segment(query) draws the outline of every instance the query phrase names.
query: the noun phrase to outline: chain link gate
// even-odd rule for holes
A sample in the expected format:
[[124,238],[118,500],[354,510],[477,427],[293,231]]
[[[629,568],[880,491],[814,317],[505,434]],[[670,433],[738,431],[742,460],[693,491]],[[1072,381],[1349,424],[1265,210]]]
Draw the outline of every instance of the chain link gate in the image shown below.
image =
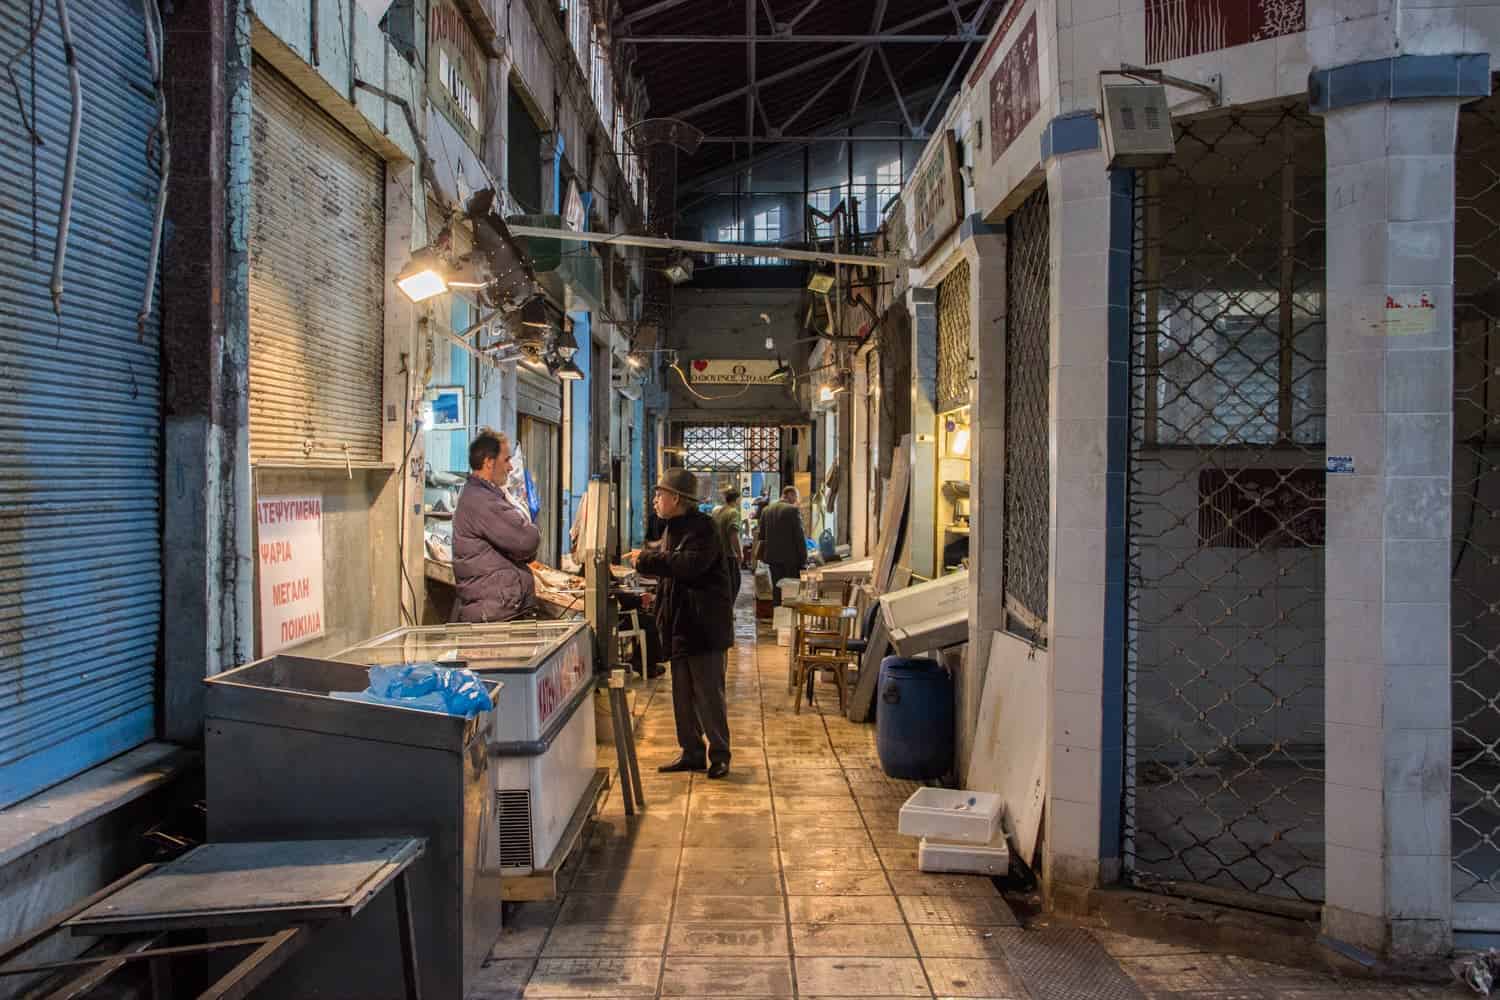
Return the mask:
[[1049,402],[1050,380],[1050,212],[1045,185],[1027,199],[1007,220],[1006,311],[1004,373],[1005,440],[1003,585],[1006,630],[1045,646],[1048,612],[1050,492]]
[[1199,883],[1217,890],[1313,902],[1323,899],[1325,326],[1324,319],[1325,168],[1322,124],[1301,106],[1229,113],[1179,124],[1176,156],[1168,166],[1139,176],[1132,299],[1125,829],[1124,857],[1129,877],[1143,888]]
[[1452,850],[1456,929],[1494,930],[1494,919],[1476,921],[1467,907],[1500,904],[1500,668],[1500,487],[1500,99],[1492,98],[1464,106],[1460,112],[1455,179],[1456,196],[1453,505],[1451,569],[1452,689]]
[[970,308],[970,263],[964,259],[939,283],[937,293],[937,346],[937,412],[944,413],[970,404],[971,331]]

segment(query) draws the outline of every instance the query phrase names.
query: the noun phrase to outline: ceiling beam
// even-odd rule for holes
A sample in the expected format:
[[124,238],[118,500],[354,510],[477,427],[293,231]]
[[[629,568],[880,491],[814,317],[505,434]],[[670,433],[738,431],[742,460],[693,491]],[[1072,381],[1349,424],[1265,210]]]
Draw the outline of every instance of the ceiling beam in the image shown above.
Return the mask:
[[[857,76],[850,103],[850,115],[855,114],[862,95],[874,49],[870,48],[865,51]],[[888,0],[877,0],[870,24],[870,33],[877,33],[882,30],[885,16],[888,5]]]
[[780,136],[769,138],[762,136],[706,136],[701,140],[702,144],[743,144],[752,141],[759,144],[792,143],[805,144],[814,143],[851,142],[916,142],[921,140],[911,135],[885,134],[881,135],[818,135]]
[[623,28],[628,28],[653,16],[683,5],[694,0],[660,0],[644,8],[623,18],[620,22]]
[[722,243],[678,240],[640,235],[582,232],[544,227],[509,225],[508,229],[512,236],[531,239],[537,238],[682,251],[696,253],[729,254],[766,257],[819,263],[828,262],[889,268],[911,263],[894,256],[879,256],[789,249],[771,245]]
[[[746,135],[755,134],[755,111],[758,99],[758,92],[756,84],[756,0],[745,0],[746,38],[745,36],[748,80],[747,86]],[[749,149],[753,153],[753,139]]]
[[[928,110],[921,123],[921,129],[925,134],[933,117],[939,110],[951,84],[960,67],[964,64],[972,48],[972,44],[966,44],[963,50],[950,68],[948,74]],[[994,0],[985,0],[975,16],[975,25],[982,23],[984,18],[992,4]],[[960,16],[955,3],[954,8],[955,17]],[[953,5],[953,0],[948,1]]]
[[808,4],[787,24],[788,31],[795,31],[797,25],[817,8],[822,0],[809,0]]
[[840,80],[852,69],[857,65],[857,61],[851,61],[825,82],[821,88],[817,91],[802,105],[787,118],[783,122],[777,132],[783,134],[804,114],[812,107]]
[[[853,44],[837,48],[810,59],[805,60],[790,68],[760,79],[757,84],[761,89],[801,75],[811,70],[861,51],[865,46],[861,44]],[[739,87],[682,110],[664,111],[663,117],[689,118],[708,110],[722,106],[743,96],[747,88]],[[892,32],[899,33],[947,14],[946,8],[940,8],[917,16],[893,27]],[[958,0],[962,6],[975,0]]]
[[743,43],[753,40],[759,44],[771,43],[865,45],[888,44],[972,44],[983,40],[985,36],[973,31],[956,34],[812,34],[740,35],[730,34],[625,36],[617,39],[620,43],[645,44],[690,44]]
[[902,95],[899,83],[896,79],[884,50],[877,48],[875,51],[883,66],[887,77],[895,94],[897,102],[906,125],[915,135],[918,131],[909,114],[906,103]]

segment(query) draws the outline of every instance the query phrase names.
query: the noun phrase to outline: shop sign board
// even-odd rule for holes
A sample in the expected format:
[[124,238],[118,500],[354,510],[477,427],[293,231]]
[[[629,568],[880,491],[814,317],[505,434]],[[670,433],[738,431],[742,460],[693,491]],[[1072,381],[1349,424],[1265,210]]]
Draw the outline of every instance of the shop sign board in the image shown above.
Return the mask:
[[261,637],[260,655],[265,657],[324,635],[324,561],[321,499],[319,495],[261,496],[257,502],[257,527]]
[[910,189],[912,196],[912,238],[914,255],[919,263],[923,263],[941,241],[956,229],[961,222],[962,192],[956,141],[952,130],[945,130],[929,144],[917,166]]
[[433,0],[429,13],[428,88],[433,103],[455,128],[474,152],[482,156],[484,119],[483,101],[486,83],[486,57],[463,15],[450,0]]
[[766,359],[698,359],[691,362],[689,381],[695,383],[736,385],[771,384],[777,381],[773,374],[779,366],[777,361]]
[[904,193],[891,204],[883,239],[883,250],[888,253],[903,257],[909,253],[909,230],[906,212],[907,206]]
[[1041,104],[1041,91],[1039,74],[1036,17],[1033,13],[1002,60],[990,81],[989,103],[991,164],[995,162],[1008,150],[1039,111]]
[[576,179],[569,179],[562,214],[563,220],[569,229],[580,232],[584,230],[586,211],[584,200],[577,183]]

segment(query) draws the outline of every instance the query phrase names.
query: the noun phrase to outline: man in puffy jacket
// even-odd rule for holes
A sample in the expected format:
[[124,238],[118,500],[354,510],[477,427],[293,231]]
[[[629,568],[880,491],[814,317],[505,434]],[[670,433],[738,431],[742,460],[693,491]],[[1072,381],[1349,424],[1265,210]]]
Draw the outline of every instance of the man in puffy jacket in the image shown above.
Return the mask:
[[665,773],[707,770],[709,779],[727,776],[731,755],[725,691],[727,651],[734,642],[733,601],[729,561],[714,521],[698,509],[696,477],[682,468],[666,469],[656,488],[653,508],[666,525],[661,539],[632,554],[639,573],[658,578],[657,623],[671,664],[674,717],[682,756],[658,769]]
[[457,595],[453,616],[455,621],[470,623],[509,621],[534,609],[535,584],[528,563],[537,555],[541,534],[528,515],[502,488],[511,471],[510,444],[504,435],[486,431],[475,438],[469,449],[470,476],[460,495],[453,521],[453,554]]

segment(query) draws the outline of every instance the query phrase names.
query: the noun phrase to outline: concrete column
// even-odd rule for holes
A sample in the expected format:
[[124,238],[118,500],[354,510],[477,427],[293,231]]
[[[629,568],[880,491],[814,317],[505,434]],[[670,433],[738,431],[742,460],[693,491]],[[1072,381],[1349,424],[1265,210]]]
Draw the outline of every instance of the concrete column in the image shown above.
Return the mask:
[[1054,156],[1047,163],[1050,227],[1049,437],[1051,458],[1049,540],[1050,745],[1044,877],[1049,903],[1064,910],[1077,906],[1089,889],[1118,879],[1120,790],[1123,759],[1124,483],[1127,425],[1131,189],[1129,174],[1111,175],[1096,140],[1077,151]]
[[1003,588],[1005,436],[1006,239],[1001,228],[994,234],[977,236],[964,242],[963,252],[970,265],[970,349],[976,376],[971,390],[969,604],[969,647],[966,665],[959,680],[957,723],[958,775],[965,775],[972,750],[993,632],[1003,626],[1004,601]]
[[908,564],[915,575],[932,578],[938,574],[935,533],[937,482],[937,288],[913,288],[907,292],[911,320],[912,373],[911,388],[911,477],[906,549]]
[[239,3],[190,6],[166,19],[165,84],[176,122],[162,276],[164,399],[164,595],[162,733],[169,740],[194,744],[201,740],[203,678],[253,658],[254,590],[248,437],[248,255],[245,239],[250,176],[249,61],[248,17]]
[[[1450,575],[1453,339],[1454,165],[1458,101],[1377,101],[1327,112],[1327,436],[1331,473],[1327,476],[1325,782],[1327,877],[1324,931],[1332,937],[1395,958],[1442,955],[1451,946],[1450,799]],[[1414,308],[1425,298],[1434,308]]]
[[509,77],[513,64],[513,58],[507,41],[502,56],[488,60],[487,75],[486,102],[489,109],[489,124],[484,137],[484,158],[486,166],[501,189],[508,192],[509,188],[508,159],[508,135]]

